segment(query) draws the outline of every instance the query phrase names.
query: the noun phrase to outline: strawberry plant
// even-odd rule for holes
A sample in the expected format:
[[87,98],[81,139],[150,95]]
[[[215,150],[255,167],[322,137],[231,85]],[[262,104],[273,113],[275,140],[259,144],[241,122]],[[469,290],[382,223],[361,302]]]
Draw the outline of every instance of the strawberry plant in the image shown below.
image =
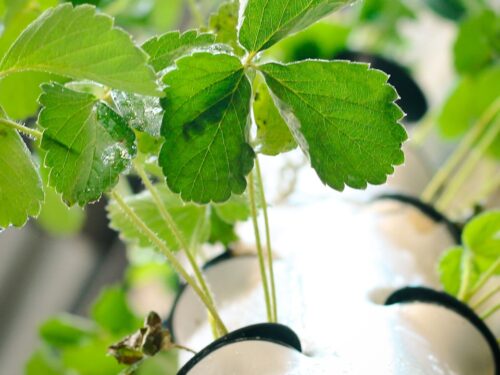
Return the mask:
[[[404,114],[394,102],[399,94],[387,83],[388,75],[365,64],[343,61],[312,60],[284,63],[264,60],[261,53],[279,41],[352,2],[348,0],[317,0],[306,3],[296,0],[288,2],[249,0],[244,6],[235,1],[225,4],[210,19],[209,26],[184,32],[174,31],[153,37],[139,46],[127,32],[114,26],[112,18],[88,5],[75,6],[66,3],[49,8],[22,30],[11,31],[16,35],[0,53],[0,82],[3,92],[9,88],[15,93],[16,83],[30,80],[38,97],[39,110],[35,127],[16,120],[20,115],[34,112],[10,102],[0,114],[0,227],[23,226],[29,218],[38,216],[46,193],[52,188],[69,207],[87,205],[108,195],[110,224],[127,242],[156,248],[192,288],[207,308],[215,337],[228,333],[196,258],[196,248],[205,241],[226,241],[213,230],[222,222],[230,227],[237,221],[252,218],[269,322],[278,321],[269,222],[258,154],[277,155],[299,146],[322,182],[340,192],[347,186],[361,190],[369,184],[382,184],[404,159],[401,147],[407,136],[399,122]],[[128,175],[138,176],[146,189],[134,195],[126,184]],[[262,235],[258,223],[259,209],[264,217],[265,230]],[[183,252],[189,264],[190,270],[177,257],[176,251]]]

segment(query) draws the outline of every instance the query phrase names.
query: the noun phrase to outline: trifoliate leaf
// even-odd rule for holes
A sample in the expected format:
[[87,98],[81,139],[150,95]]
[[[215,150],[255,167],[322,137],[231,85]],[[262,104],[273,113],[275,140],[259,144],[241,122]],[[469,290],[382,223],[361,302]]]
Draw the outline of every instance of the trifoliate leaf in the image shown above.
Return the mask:
[[239,42],[250,52],[256,52],[268,48],[275,43],[289,34],[299,31],[319,20],[330,13],[354,1],[350,0],[312,0],[308,1],[300,0],[279,1],[259,0],[248,0],[246,7],[243,12],[243,17],[241,26],[239,32]]
[[387,84],[387,75],[380,71],[369,69],[368,65],[341,61],[306,61],[286,65],[271,63],[260,67],[273,94],[278,98],[282,112],[298,143],[309,156],[313,167],[322,181],[337,190],[342,190],[345,185],[355,188],[365,188],[367,183],[380,184],[386,181],[386,177],[394,171],[393,166],[401,164],[405,158],[400,148],[407,137],[403,128],[398,122],[404,115],[394,102],[398,96],[393,87]]
[[254,82],[254,93],[253,110],[255,122],[257,126],[257,133],[256,140],[259,153],[267,155],[275,155],[292,150],[298,145],[291,133],[286,123],[277,109],[266,84],[259,76]]
[[[484,70],[476,76],[464,76],[446,102],[438,119],[439,130],[445,138],[455,138],[464,134],[475,124],[488,109],[500,96],[500,86],[491,83],[494,82],[500,82],[500,66],[494,66]],[[488,151],[490,155],[496,158],[500,158],[500,134]]]
[[486,10],[481,13],[476,14],[461,23],[457,39],[454,46],[455,66],[458,72],[462,74],[472,73],[476,73],[489,64],[497,60],[500,56],[500,17],[495,14],[492,10]]
[[[0,228],[5,228],[11,225],[19,227],[24,225],[30,216],[36,217],[40,211],[41,205],[44,199],[44,194],[40,177],[31,158],[31,154],[25,144],[18,132],[4,125],[0,121],[0,214]],[[0,107],[0,120],[5,117]]]
[[128,168],[131,158],[136,154],[135,135],[124,120],[105,103],[96,99],[93,95],[74,91],[57,84],[43,85],[43,93],[39,101],[44,106],[39,115],[38,124],[45,129],[40,147],[47,152],[44,163],[50,170],[49,184],[62,194],[63,200],[70,206],[77,203],[82,206],[89,202],[99,199],[102,193],[108,191],[117,183],[119,174]]
[[[205,208],[201,206],[192,204],[185,204],[178,196],[173,194],[163,185],[158,185],[157,188],[165,207],[171,215],[180,231],[189,244],[195,234],[197,242],[204,242],[208,235],[208,228],[203,225],[206,221],[205,214],[206,216]],[[137,195],[126,197],[125,200],[132,208],[135,212],[148,226],[155,233],[168,245],[171,250],[179,250],[179,244],[168,226],[165,222],[152,197],[148,191],[145,191]],[[137,244],[142,247],[146,247],[151,246],[149,239],[132,223],[128,219],[123,213],[118,205],[113,200],[107,207],[111,227],[120,232],[120,237],[131,244]],[[200,229],[200,224],[205,227]]]
[[216,42],[229,44],[237,55],[243,55],[245,50],[238,44],[237,30],[239,6],[239,0],[233,0],[221,5],[216,13],[211,15],[209,22],[209,29],[216,34]]
[[0,76],[25,71],[39,71],[51,73],[75,79],[89,79],[120,90],[133,92],[148,95],[159,95],[154,72],[147,64],[147,56],[142,50],[135,46],[128,34],[122,30],[114,27],[111,17],[101,14],[97,14],[94,7],[87,5],[75,7],[67,3],[46,11],[26,29],[16,40],[4,57],[0,64]]
[[438,269],[440,280],[446,292],[452,295],[456,296],[459,291],[461,282],[463,247],[455,247],[446,251],[440,259]]
[[159,161],[171,190],[180,194],[184,200],[205,203],[210,201],[221,202],[229,199],[231,193],[240,194],[246,189],[246,175],[252,170],[254,153],[247,141],[251,91],[249,82],[239,59],[225,54],[197,53],[177,61],[177,68],[166,75],[163,81],[168,85],[165,98],[161,101],[165,112],[162,127],[162,134],[165,139],[160,155]]
[[236,223],[238,221],[245,221],[249,218],[251,214],[248,200],[247,196],[243,195],[233,195],[229,200],[223,203],[219,204],[214,204],[214,209],[220,218],[227,223],[232,224]]
[[500,210],[490,211],[477,216],[466,225],[462,235],[463,242],[466,247],[475,254],[490,257],[500,257]]
[[200,33],[196,30],[190,30],[181,34],[179,31],[175,31],[169,32],[160,36],[154,37],[145,42],[142,47],[150,56],[150,63],[157,72],[173,65],[176,59],[186,54],[190,51],[197,48],[209,46],[215,42],[215,35],[210,33]]
[[113,101],[122,117],[128,122],[129,126],[142,132],[145,132],[154,137],[159,137],[163,113],[158,97],[147,96],[119,91],[112,91],[111,94]]

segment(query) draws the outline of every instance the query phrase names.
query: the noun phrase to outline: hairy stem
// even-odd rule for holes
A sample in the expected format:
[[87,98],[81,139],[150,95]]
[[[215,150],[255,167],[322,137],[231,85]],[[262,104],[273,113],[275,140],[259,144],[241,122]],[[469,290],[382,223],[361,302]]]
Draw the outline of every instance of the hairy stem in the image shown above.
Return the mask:
[[264,218],[266,239],[267,255],[269,274],[270,283],[271,291],[272,317],[272,322],[277,322],[277,303],[275,283],[273,264],[273,256],[271,244],[270,229],[267,207],[267,203],[265,195],[262,177],[261,173],[260,164],[257,157],[255,158],[256,166],[256,173],[260,196],[260,199]]
[[467,295],[465,301],[470,300],[486,283],[496,272],[497,270],[500,266],[500,256],[482,275],[481,277],[471,290]]
[[[212,305],[216,306],[211,292],[207,284],[199,266],[184,236],[180,230],[169,212],[166,208],[156,188],[152,183],[140,163],[134,162],[134,166],[143,183],[151,195],[163,219],[173,234],[180,247],[182,248],[192,268],[198,282],[205,295]],[[223,331],[219,334],[225,335],[228,331]],[[209,319],[211,323],[215,323],[215,319]]]
[[260,233],[258,223],[257,215],[256,198],[254,181],[253,172],[251,172],[248,177],[248,193],[249,197],[252,220],[253,224],[257,250],[260,270],[262,281],[264,293],[268,321],[272,322],[273,318],[272,309],[270,298],[269,288],[267,274],[265,264],[265,260],[262,247]]
[[216,322],[220,332],[227,332],[227,330],[216,310],[215,307],[195,281],[184,268],[170,249],[142,220],[117,192],[113,191],[111,194],[112,198],[115,200],[127,217],[144,235],[148,237],[149,241],[154,245],[162,252],[178,274],[190,285],[208,310]]
[[472,257],[469,251],[466,251],[463,256],[461,262],[461,266],[463,270],[462,275],[460,286],[457,298],[460,300],[464,301],[468,293],[470,278],[472,263]]
[[457,148],[448,159],[445,164],[434,176],[424,190],[421,196],[422,200],[428,202],[432,201],[439,190],[449,177],[453,171],[471,148],[478,138],[485,130],[492,119],[493,119],[500,109],[500,99],[497,99],[483,114],[473,126],[463,139]]
[[500,292],[500,285],[488,292],[478,300],[475,304],[471,306],[474,310],[478,309],[480,307],[493,296]]
[[461,168],[448,185],[442,195],[436,203],[436,208],[442,211],[446,210],[462,186],[476,167],[478,162],[480,161],[484,153],[493,142],[500,131],[500,119],[491,125],[477,145],[476,150],[473,151],[466,160]]
[[1,118],[0,119],[0,124],[14,129],[26,135],[36,139],[41,139],[43,134],[43,133],[35,129],[29,128],[23,125],[13,121],[7,119]]

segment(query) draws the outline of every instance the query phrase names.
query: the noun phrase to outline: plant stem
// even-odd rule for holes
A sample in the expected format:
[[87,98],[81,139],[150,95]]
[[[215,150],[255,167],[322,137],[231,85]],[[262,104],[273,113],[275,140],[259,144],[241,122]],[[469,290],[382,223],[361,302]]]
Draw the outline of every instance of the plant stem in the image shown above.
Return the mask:
[[440,188],[460,162],[470,149],[476,140],[483,132],[487,127],[490,122],[495,116],[500,109],[500,99],[498,99],[492,103],[473,126],[463,139],[457,148],[448,159],[445,164],[434,176],[424,190],[421,196],[422,200],[427,202],[431,202]]
[[270,283],[271,291],[271,300],[272,306],[273,318],[272,322],[277,322],[277,303],[275,283],[273,264],[273,256],[271,244],[270,230],[267,207],[267,201],[266,201],[262,177],[261,172],[260,165],[257,155],[255,159],[256,167],[256,173],[260,196],[264,219],[266,240],[267,254],[269,274]]
[[260,270],[262,281],[264,293],[268,321],[271,322],[273,317],[272,312],[267,275],[265,265],[265,261],[261,241],[257,217],[257,213],[254,181],[253,172],[251,172],[248,177],[248,190],[250,205],[252,220],[253,224],[257,250]]
[[467,295],[465,300],[467,301],[468,300],[482,288],[486,283],[496,272],[496,271],[500,266],[500,256],[482,275],[481,277],[475,285]]
[[436,208],[439,210],[444,211],[449,205],[461,187],[473,171],[477,164],[481,159],[482,156],[487,149],[493,142],[500,131],[500,119],[491,125],[477,146],[477,149],[472,152],[466,160],[458,172],[451,181],[439,199],[436,203]]
[[479,300],[473,305],[471,307],[475,310],[479,308],[481,306],[487,301],[494,295],[500,291],[500,286],[497,286],[497,287],[488,292]]
[[[190,247],[171,215],[166,208],[156,188],[152,183],[140,163],[134,162],[134,167],[146,188],[150,193],[160,214],[173,234],[180,247],[182,248],[191,266],[198,282],[210,303],[215,307],[215,303],[211,292],[199,267],[193,254],[190,250]],[[223,331],[218,333],[224,335],[228,332],[227,331]],[[208,319],[214,323],[216,321]]]
[[29,128],[16,122],[4,118],[0,118],[0,124],[17,130],[18,131],[28,136],[32,137],[36,139],[41,139],[43,134],[43,133],[35,129]]
[[481,319],[485,320],[490,317],[497,311],[500,309],[500,304],[497,304],[487,311],[482,315],[481,314]]
[[227,332],[227,330],[216,310],[214,305],[210,301],[195,281],[184,268],[167,245],[151,230],[117,192],[113,191],[111,195],[131,222],[145,235],[147,236],[150,242],[154,245],[164,254],[175,270],[190,285],[206,307],[216,322],[220,332]]
[[466,250],[462,258],[461,262],[461,266],[463,270],[462,275],[461,284],[460,282],[460,287],[457,298],[463,301],[466,297],[468,292],[470,279],[470,275],[472,264],[472,257],[469,251]]

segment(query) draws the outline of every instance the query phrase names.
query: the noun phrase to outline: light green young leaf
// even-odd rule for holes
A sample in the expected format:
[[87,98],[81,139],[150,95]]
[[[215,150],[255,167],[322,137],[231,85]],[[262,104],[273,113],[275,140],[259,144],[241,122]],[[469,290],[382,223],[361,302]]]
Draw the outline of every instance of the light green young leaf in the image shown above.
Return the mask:
[[259,152],[266,155],[277,155],[281,153],[289,151],[297,147],[297,143],[291,133],[287,125],[273,101],[266,83],[258,76],[254,82],[254,93],[253,110],[255,122],[257,126],[257,134],[256,139]]
[[476,255],[491,257],[500,257],[500,210],[486,212],[476,217],[467,224],[463,232],[462,237],[464,245]]
[[120,90],[155,96],[162,94],[158,91],[155,74],[147,64],[147,55],[135,45],[128,34],[122,30],[114,27],[111,17],[101,14],[97,14],[94,7],[87,5],[75,7],[67,3],[46,11],[21,34],[10,48],[0,63],[0,77],[22,71],[38,71],[51,73],[75,79],[89,79]]
[[319,20],[330,13],[340,8],[353,2],[353,0],[298,0],[280,1],[258,0],[248,0],[247,5],[243,12],[243,16],[241,26],[239,32],[239,42],[250,52],[256,52],[268,48],[275,43],[289,34],[299,31]]
[[215,42],[215,35],[210,33],[200,33],[196,30],[190,30],[181,34],[179,31],[174,31],[158,36],[152,38],[145,42],[142,47],[150,56],[149,62],[157,72],[161,71],[168,67],[173,65],[176,59],[197,48],[209,46]]
[[403,163],[404,157],[401,147],[407,136],[404,129],[398,122],[404,114],[394,102],[398,96],[394,88],[387,83],[387,75],[380,71],[369,69],[368,65],[341,61],[305,61],[286,65],[271,63],[260,67],[272,92],[279,101],[282,112],[298,143],[309,156],[313,167],[322,181],[337,190],[343,190],[345,185],[355,188],[365,188],[367,183],[380,184],[386,181],[386,177],[394,171],[393,166]]
[[[0,228],[5,228],[11,225],[19,227],[24,225],[30,216],[36,217],[40,211],[41,205],[44,199],[44,194],[40,177],[31,158],[31,154],[19,134],[14,130],[0,123],[0,224]],[[0,119],[5,118],[2,110],[0,107]]]
[[223,203],[214,205],[214,209],[219,217],[219,218],[229,224],[233,224],[239,221],[245,221],[249,218],[251,214],[248,199],[246,195],[233,195],[229,200]]
[[39,328],[39,337],[47,344],[57,348],[63,348],[69,346],[77,345],[86,339],[93,337],[96,333],[96,326],[89,321],[78,316],[63,314],[46,320]]
[[43,93],[39,101],[44,106],[39,115],[38,122],[41,127],[45,129],[40,147],[47,152],[44,163],[50,170],[49,184],[62,194],[63,200],[70,206],[76,203],[82,206],[100,198],[101,194],[109,190],[117,183],[119,174],[128,168],[131,158],[135,156],[136,150],[134,134],[125,121],[105,103],[96,99],[93,95],[74,91],[57,84],[43,85]]
[[165,111],[162,132],[165,142],[162,148],[159,161],[171,190],[180,194],[185,201],[194,201],[199,203],[220,202],[230,199],[231,193],[240,194],[246,189],[246,175],[252,170],[254,153],[247,141],[251,91],[249,82],[238,58],[224,54],[197,53],[177,61],[177,68],[166,75],[164,81],[168,86],[162,104]]
[[457,39],[454,46],[455,66],[458,72],[462,74],[472,73],[476,73],[489,64],[497,61],[500,56],[500,17],[495,14],[492,10],[486,10],[482,12],[474,15],[468,19],[461,23]]
[[[208,228],[198,229],[200,223],[202,224],[206,222],[205,216],[206,212],[204,207],[192,204],[184,204],[180,198],[172,193],[163,185],[158,185],[157,188],[164,204],[166,208],[172,216],[180,231],[189,243],[195,234],[198,234],[197,241],[203,242],[207,239],[208,233]],[[125,198],[126,202],[133,208],[136,213],[148,226],[155,233],[174,251],[179,250],[179,245],[170,229],[162,217],[153,199],[148,191],[144,191],[143,193]],[[149,239],[132,223],[127,218],[116,203],[112,201],[107,207],[108,215],[110,222],[110,227],[118,231],[121,238],[129,243],[145,247],[151,246]]]
[[440,280],[446,292],[454,296],[458,295],[461,283],[463,247],[457,246],[446,251],[441,257],[439,261],[438,269]]
[[235,53],[240,56],[244,54],[244,50],[238,43],[237,29],[239,6],[239,0],[232,0],[221,5],[216,13],[212,14],[209,20],[209,29],[216,34],[216,42],[228,44],[232,47]]
[[53,351],[46,348],[41,348],[32,354],[26,363],[24,371],[24,375],[64,375],[65,372],[59,359]]

